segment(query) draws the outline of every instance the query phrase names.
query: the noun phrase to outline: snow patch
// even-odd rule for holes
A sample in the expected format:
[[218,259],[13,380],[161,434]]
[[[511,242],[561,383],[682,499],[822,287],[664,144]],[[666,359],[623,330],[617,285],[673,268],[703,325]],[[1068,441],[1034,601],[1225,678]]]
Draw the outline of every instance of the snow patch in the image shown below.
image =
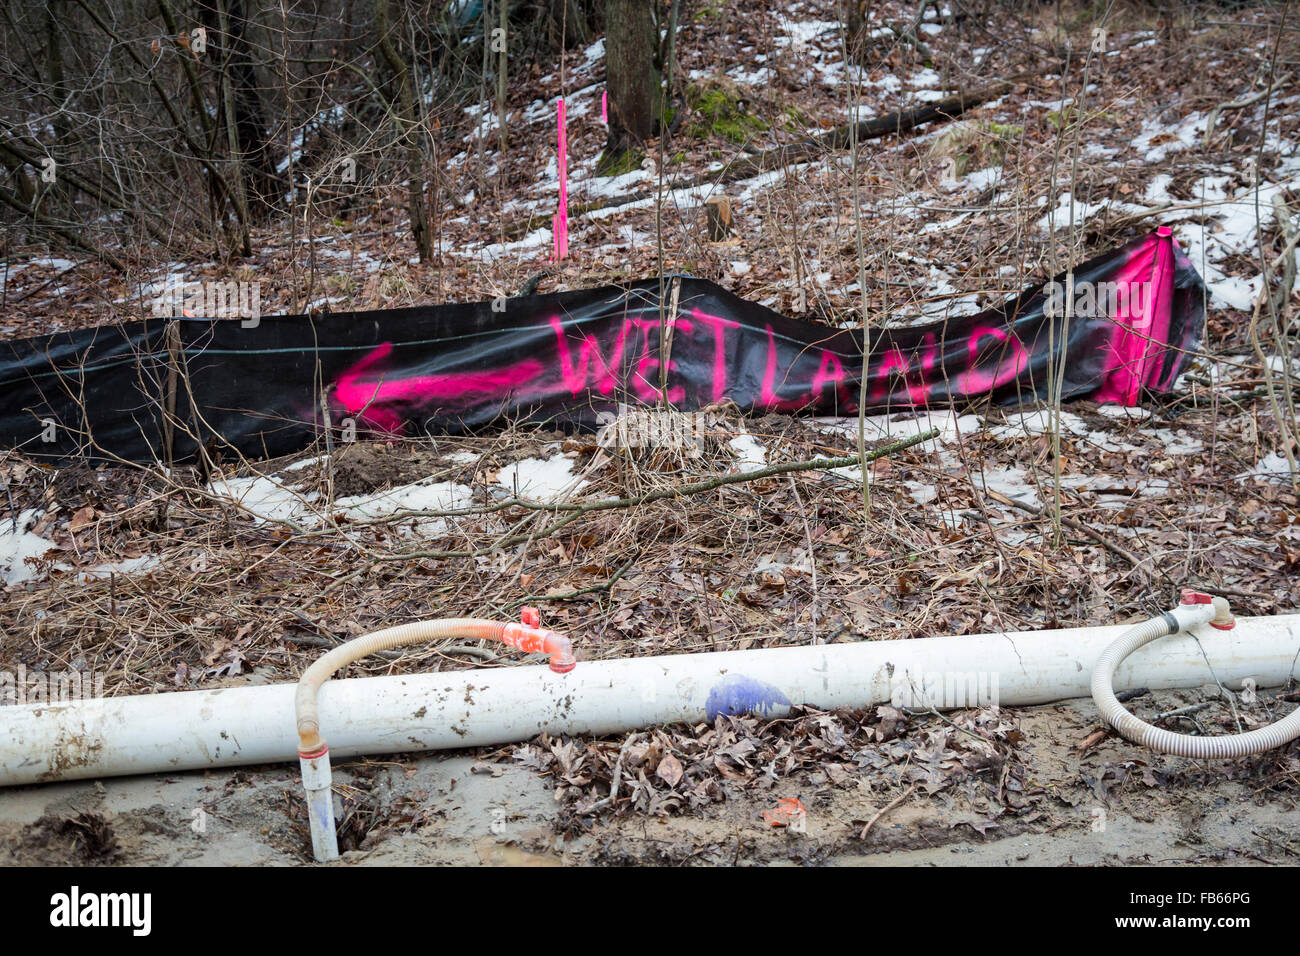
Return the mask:
[[745,433],[730,439],[728,443],[730,448],[736,453],[741,471],[749,470],[767,465],[767,459],[765,447],[752,435]]
[[980,471],[972,470],[972,480],[976,487],[983,488],[986,492],[991,491],[1011,499],[1035,506],[1040,504],[1036,489],[1024,469],[1011,467],[990,469]]
[[13,585],[39,577],[39,572],[26,562],[30,558],[38,558],[57,545],[53,542],[34,534],[30,530],[43,515],[41,510],[29,509],[19,513],[16,529],[13,520],[4,521],[0,526],[0,569],[3,573],[5,585]]
[[1172,455],[1181,455],[1198,453],[1204,450],[1204,442],[1189,435],[1186,431],[1181,429],[1176,432],[1170,429],[1156,429],[1152,434],[1164,447],[1167,454]]
[[[435,511],[467,508],[473,504],[473,492],[469,487],[458,483],[442,481],[438,482],[418,482],[374,493],[343,497],[335,500],[332,513],[342,512],[349,517],[362,520],[386,517],[401,511]],[[447,526],[444,519],[437,518],[418,523],[418,530],[426,534],[440,533]]]
[[[998,438],[1014,438],[1027,437],[1049,433],[1051,426],[1051,415],[1048,409],[1038,409],[1032,411],[1007,414],[1005,424],[993,426],[989,430],[990,434]],[[1061,431],[1081,436],[1088,434],[1090,430],[1082,418],[1072,413],[1061,411],[1059,418]]]
[[138,557],[125,559],[115,562],[106,563],[83,569],[78,572],[76,578],[77,582],[84,584],[91,580],[109,577],[111,575],[124,575],[138,573],[152,569],[162,564],[162,558],[157,555],[143,555]]
[[1237,476],[1238,483],[1243,483],[1248,479],[1255,478],[1283,484],[1291,483],[1293,475],[1285,455],[1280,452],[1272,452],[1260,460],[1252,470],[1241,474]]
[[513,495],[540,500],[552,500],[576,491],[585,485],[586,481],[576,480],[572,472],[574,461],[561,453],[548,459],[528,458],[500,470],[497,480],[500,485]]
[[229,478],[223,476],[215,479],[208,487],[212,493],[236,503],[253,515],[259,524],[269,521],[293,521],[305,512],[307,503],[319,498],[318,493],[312,492],[304,494],[288,488],[273,478],[264,476]]

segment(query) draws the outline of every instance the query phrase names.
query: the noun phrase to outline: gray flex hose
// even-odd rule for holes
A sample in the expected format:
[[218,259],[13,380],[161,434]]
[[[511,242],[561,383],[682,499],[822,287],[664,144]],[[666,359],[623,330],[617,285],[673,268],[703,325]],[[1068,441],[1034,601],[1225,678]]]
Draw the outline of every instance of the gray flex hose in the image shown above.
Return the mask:
[[1126,739],[1159,752],[1199,759],[1233,758],[1262,752],[1283,746],[1300,736],[1300,707],[1282,720],[1263,728],[1240,734],[1217,736],[1190,736],[1158,728],[1137,718],[1118,701],[1113,690],[1114,673],[1120,664],[1135,651],[1153,641],[1205,623],[1226,630],[1234,625],[1225,599],[1185,590],[1179,608],[1132,627],[1108,646],[1097,659],[1092,672],[1091,692],[1102,719]]

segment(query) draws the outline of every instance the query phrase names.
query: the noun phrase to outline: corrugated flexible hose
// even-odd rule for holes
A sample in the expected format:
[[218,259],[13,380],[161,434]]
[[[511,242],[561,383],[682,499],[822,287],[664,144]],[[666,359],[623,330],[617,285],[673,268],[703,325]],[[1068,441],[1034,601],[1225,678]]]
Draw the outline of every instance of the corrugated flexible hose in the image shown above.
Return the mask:
[[1274,724],[1241,734],[1214,736],[1190,736],[1155,727],[1136,717],[1119,702],[1113,690],[1114,672],[1127,657],[1148,643],[1203,623],[1226,629],[1232,627],[1232,618],[1225,600],[1186,590],[1183,604],[1173,611],[1134,626],[1109,645],[1098,658],[1092,671],[1091,692],[1102,719],[1126,739],[1159,752],[1198,759],[1225,759],[1260,753],[1283,746],[1300,736],[1300,708]]

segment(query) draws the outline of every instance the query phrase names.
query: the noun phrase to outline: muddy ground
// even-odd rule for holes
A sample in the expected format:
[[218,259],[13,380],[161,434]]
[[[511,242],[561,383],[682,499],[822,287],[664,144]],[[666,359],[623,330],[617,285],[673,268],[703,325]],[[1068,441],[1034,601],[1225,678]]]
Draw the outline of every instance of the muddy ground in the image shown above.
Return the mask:
[[[341,866],[405,864],[501,865],[1082,865],[1204,864],[1283,865],[1299,861],[1300,762],[1295,745],[1283,753],[1214,767],[1143,751],[1112,736],[1098,741],[1092,701],[1077,700],[1001,712],[997,720],[1013,727],[1008,757],[938,787],[903,788],[893,779],[890,749],[926,740],[949,724],[931,715],[912,719],[898,737],[867,748],[884,759],[834,783],[823,774],[800,772],[777,778],[770,788],[724,785],[722,799],[675,813],[642,813],[624,803],[618,813],[579,814],[558,795],[555,777],[518,764],[522,749],[405,756],[343,763],[334,772],[343,807]],[[309,840],[296,766],[285,765],[16,788],[0,804],[0,862],[7,864],[136,865],[310,865]],[[1206,701],[1202,691],[1147,694],[1130,705],[1147,716]],[[798,797],[807,810],[802,832],[768,822],[782,797]],[[1019,799],[1005,803],[995,797],[997,779],[1018,781]],[[891,808],[860,838],[865,824],[890,804]]]

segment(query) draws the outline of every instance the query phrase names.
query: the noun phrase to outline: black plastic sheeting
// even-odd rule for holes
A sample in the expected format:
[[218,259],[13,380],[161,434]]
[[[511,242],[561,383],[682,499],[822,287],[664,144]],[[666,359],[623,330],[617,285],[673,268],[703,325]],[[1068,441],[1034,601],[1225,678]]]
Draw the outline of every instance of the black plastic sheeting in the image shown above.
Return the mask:
[[[584,427],[620,404],[654,404],[662,397],[682,411],[730,400],[745,412],[857,413],[862,373],[862,333],[788,318],[697,278],[670,277],[614,287],[489,302],[309,316],[265,317],[252,328],[237,320],[163,318],[0,343],[0,444],[36,457],[165,461],[163,409],[171,392],[175,410],[172,459],[185,461],[202,444],[259,458],[291,453],[321,437],[323,393],[333,429],[392,435],[464,432],[507,418]],[[984,312],[919,326],[871,332],[865,393],[868,410],[881,411],[958,403],[1013,403],[1047,396],[1049,359],[1066,349],[1062,395],[1135,404],[1145,391],[1168,391],[1200,337],[1203,292],[1201,280],[1166,228],[1076,267],[1072,285],[1061,275]],[[677,316],[667,322],[666,314],[677,283]]]

